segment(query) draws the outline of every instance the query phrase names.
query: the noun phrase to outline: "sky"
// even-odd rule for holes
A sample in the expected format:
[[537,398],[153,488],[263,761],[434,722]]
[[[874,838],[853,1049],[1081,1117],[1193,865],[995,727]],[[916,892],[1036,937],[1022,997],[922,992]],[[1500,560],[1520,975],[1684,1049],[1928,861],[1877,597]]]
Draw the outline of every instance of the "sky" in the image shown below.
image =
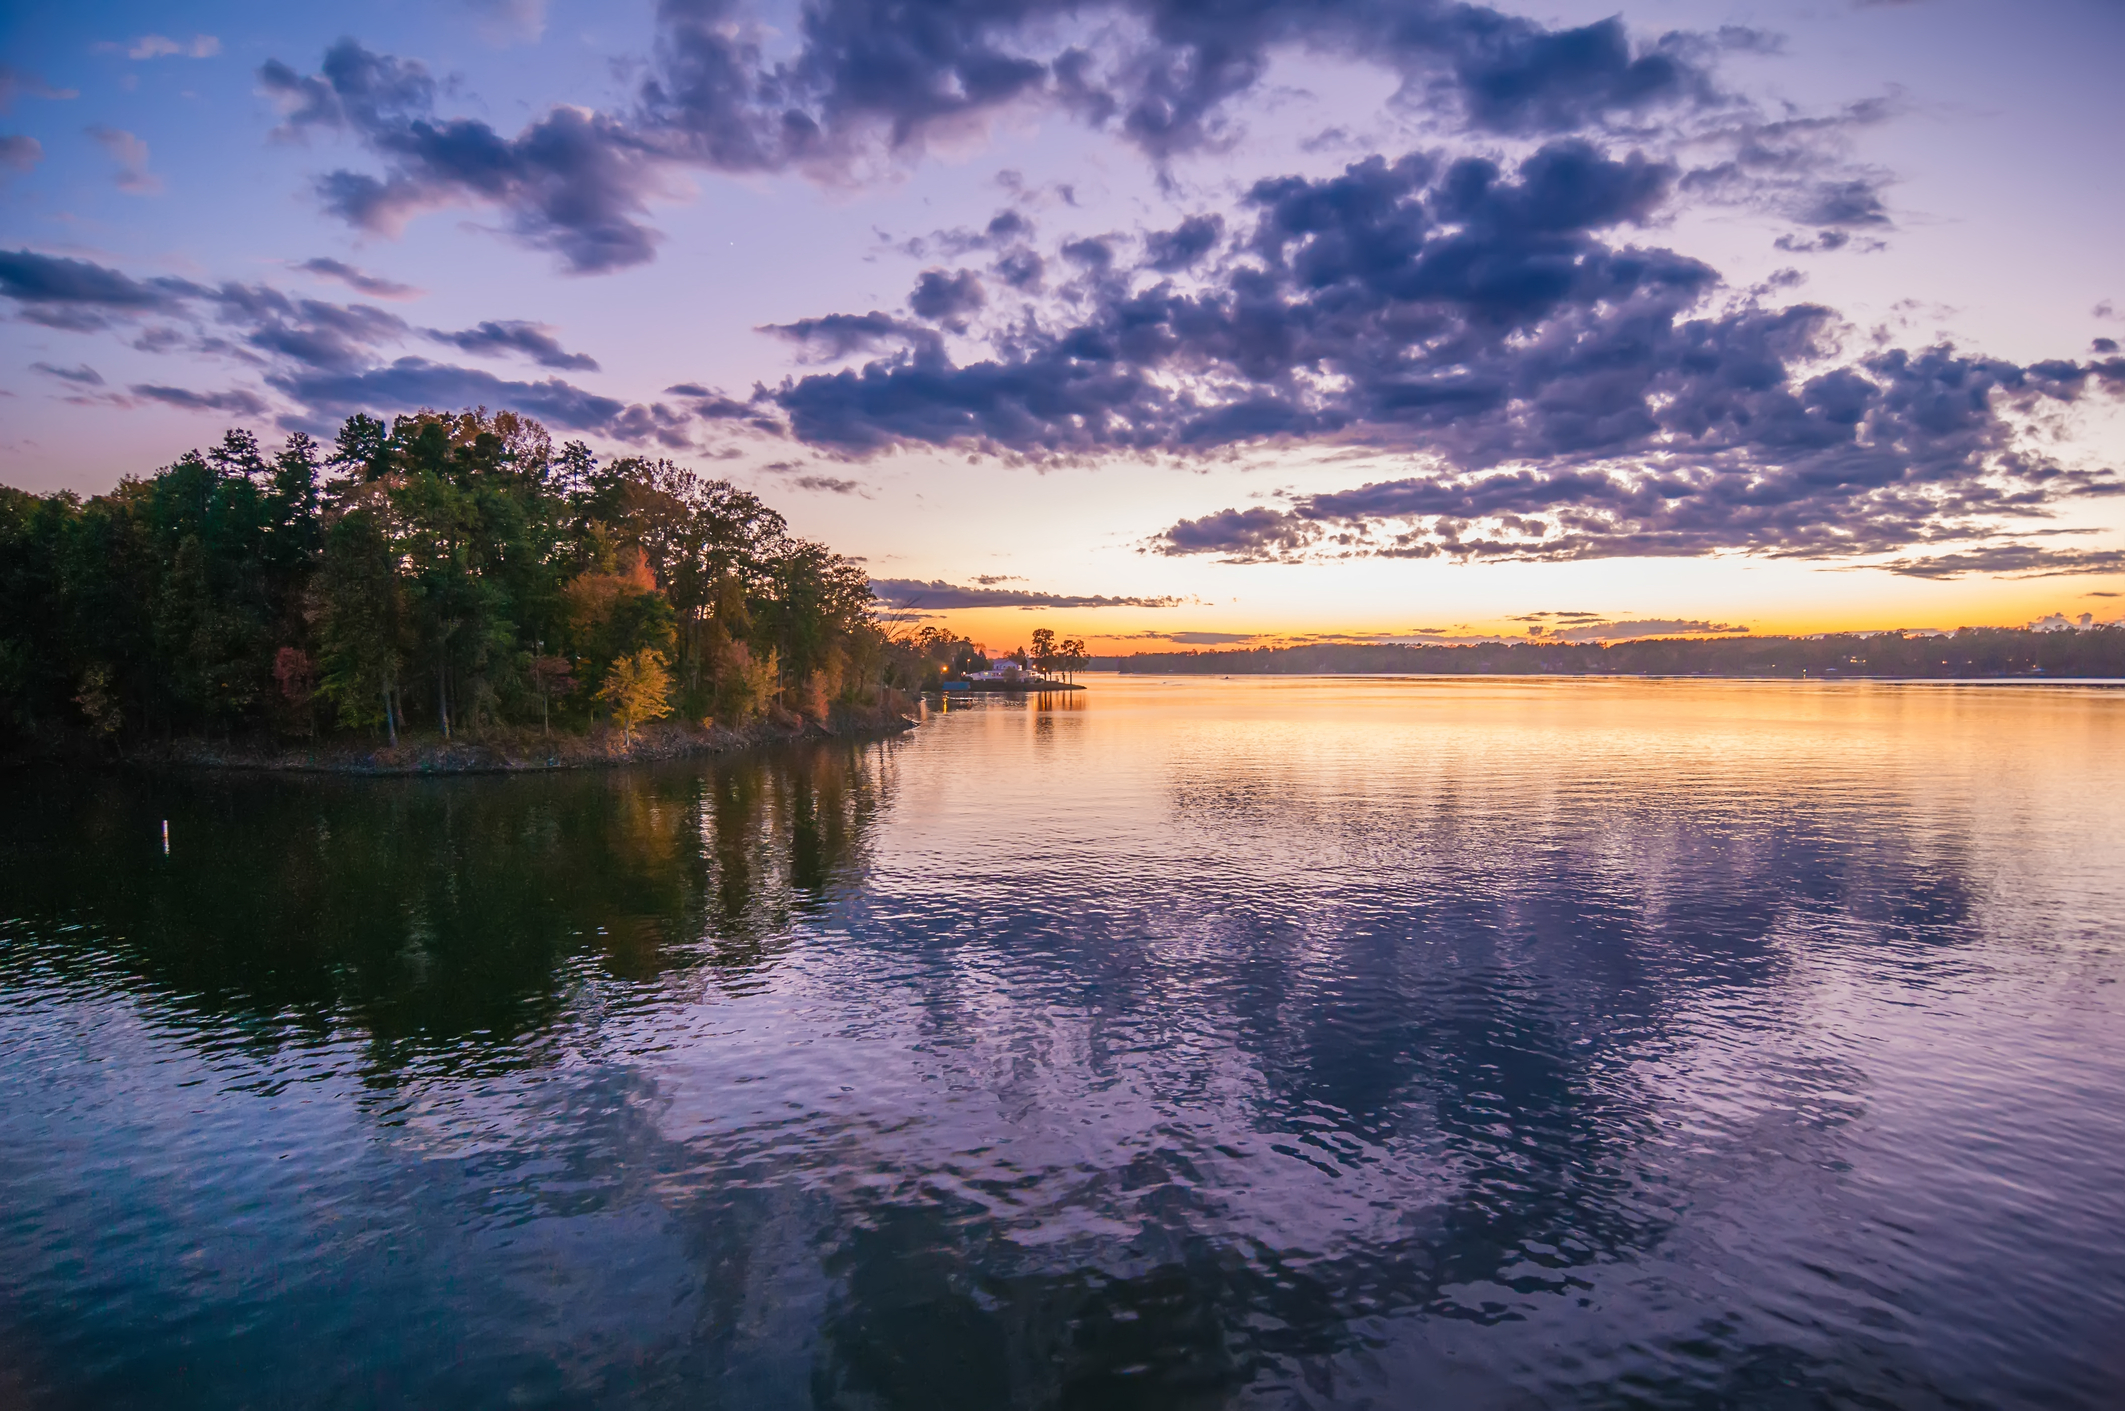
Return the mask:
[[802,534],[863,560],[892,608],[1006,651],[1043,625],[1106,652],[1289,642],[1948,628],[2125,612],[2125,198],[2111,135],[2125,128],[2125,7],[2110,1],[1485,6],[1412,0],[1010,0],[574,3],[563,0],[384,0],[364,5],[14,5],[0,15],[0,483],[93,495],[241,427],[327,436],[350,413],[510,406],[607,455],[662,456],[761,493]]

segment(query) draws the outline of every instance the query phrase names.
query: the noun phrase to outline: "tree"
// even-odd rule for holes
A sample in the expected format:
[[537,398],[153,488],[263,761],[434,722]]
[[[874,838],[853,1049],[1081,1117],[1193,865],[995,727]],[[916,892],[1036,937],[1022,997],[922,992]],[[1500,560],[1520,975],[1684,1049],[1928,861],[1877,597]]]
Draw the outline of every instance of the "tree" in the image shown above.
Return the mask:
[[572,665],[567,658],[553,655],[537,655],[533,659],[529,670],[541,701],[542,734],[550,735],[550,702],[552,697],[569,695],[577,685],[572,673]]
[[396,559],[376,506],[358,503],[341,514],[326,532],[323,552],[311,589],[311,612],[319,645],[320,694],[332,702],[341,724],[357,726],[382,722],[393,747],[399,742],[398,694],[406,629],[403,588],[398,580]]
[[1052,629],[1042,627],[1034,630],[1031,635],[1031,662],[1044,677],[1048,674],[1057,661],[1056,635]]
[[624,740],[631,743],[633,728],[644,720],[659,719],[670,713],[669,696],[671,680],[664,656],[646,648],[614,661],[598,694],[622,726]]
[[315,734],[313,703],[317,691],[317,674],[315,666],[308,654],[298,647],[282,646],[275,655],[274,676],[282,698],[305,724],[304,734]]
[[[613,663],[650,651],[669,676],[664,706],[737,723],[780,704],[816,714],[925,679],[876,622],[864,565],[790,535],[782,517],[749,492],[660,460],[600,460],[578,441],[557,448],[534,420],[483,409],[348,419],[329,447],[296,433],[271,454],[246,430],[89,500],[0,489],[0,727],[32,737],[89,731],[77,698],[92,666],[118,736],[302,728],[310,672],[287,667],[313,663],[316,693],[333,707],[317,725],[345,729],[376,725],[396,744],[410,717],[427,718],[441,735],[517,721],[582,726]],[[924,654],[938,664],[964,651],[932,645]]]

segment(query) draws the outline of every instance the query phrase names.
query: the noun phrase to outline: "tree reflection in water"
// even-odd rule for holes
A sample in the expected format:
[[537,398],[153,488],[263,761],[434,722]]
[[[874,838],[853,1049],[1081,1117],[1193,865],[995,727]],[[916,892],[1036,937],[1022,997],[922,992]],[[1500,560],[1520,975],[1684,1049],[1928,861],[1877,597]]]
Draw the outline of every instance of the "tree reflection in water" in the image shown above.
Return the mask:
[[[740,983],[787,945],[793,923],[828,907],[835,888],[860,875],[869,832],[887,798],[886,747],[819,744],[688,767],[445,779],[364,779],[189,775],[152,778],[38,775],[17,782],[0,828],[12,912],[42,937],[45,961],[115,965],[167,1001],[237,1025],[262,1050],[351,1028],[369,1036],[377,1084],[414,1060],[443,1071],[544,1062],[541,1038],[568,1014],[577,987],[603,979],[646,984],[673,970],[700,970],[717,983]],[[172,854],[160,855],[161,819],[170,822]]]

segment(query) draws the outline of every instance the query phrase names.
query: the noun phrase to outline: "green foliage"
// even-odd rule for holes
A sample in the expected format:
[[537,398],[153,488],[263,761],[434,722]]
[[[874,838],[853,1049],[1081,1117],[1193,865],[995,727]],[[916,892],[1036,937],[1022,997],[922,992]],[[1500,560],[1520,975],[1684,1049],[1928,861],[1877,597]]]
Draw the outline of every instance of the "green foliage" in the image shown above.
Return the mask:
[[0,488],[0,726],[30,740],[98,732],[123,735],[311,730],[313,722],[395,738],[413,720],[444,734],[518,722],[583,727],[616,698],[603,692],[618,664],[654,658],[665,675],[665,706],[736,723],[779,708],[813,712],[875,696],[889,664],[862,567],[788,533],[786,522],[753,494],[661,461],[599,459],[578,442],[555,449],[541,426],[509,412],[349,418],[327,451],[299,433],[269,458],[247,431],[89,501]]

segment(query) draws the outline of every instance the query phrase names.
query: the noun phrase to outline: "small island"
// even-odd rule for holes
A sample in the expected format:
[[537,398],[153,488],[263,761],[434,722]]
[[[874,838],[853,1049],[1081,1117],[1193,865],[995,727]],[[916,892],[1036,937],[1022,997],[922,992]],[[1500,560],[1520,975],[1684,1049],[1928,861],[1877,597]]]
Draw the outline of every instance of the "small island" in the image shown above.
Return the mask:
[[349,417],[329,445],[294,431],[273,451],[244,429],[89,499],[0,488],[0,759],[373,773],[544,769],[714,753],[771,741],[907,730],[920,692],[975,649],[936,631],[910,636],[881,620],[862,564],[791,533],[783,517],[749,491],[657,458],[598,458],[580,441],[557,445],[533,418],[484,410]]
[[1091,659],[1082,639],[1059,639],[1051,628],[1034,629],[1029,645],[991,659],[981,646],[929,626],[905,639],[905,649],[925,664],[921,685],[924,691],[946,695],[991,693],[1016,695],[1085,690],[1071,678]]

